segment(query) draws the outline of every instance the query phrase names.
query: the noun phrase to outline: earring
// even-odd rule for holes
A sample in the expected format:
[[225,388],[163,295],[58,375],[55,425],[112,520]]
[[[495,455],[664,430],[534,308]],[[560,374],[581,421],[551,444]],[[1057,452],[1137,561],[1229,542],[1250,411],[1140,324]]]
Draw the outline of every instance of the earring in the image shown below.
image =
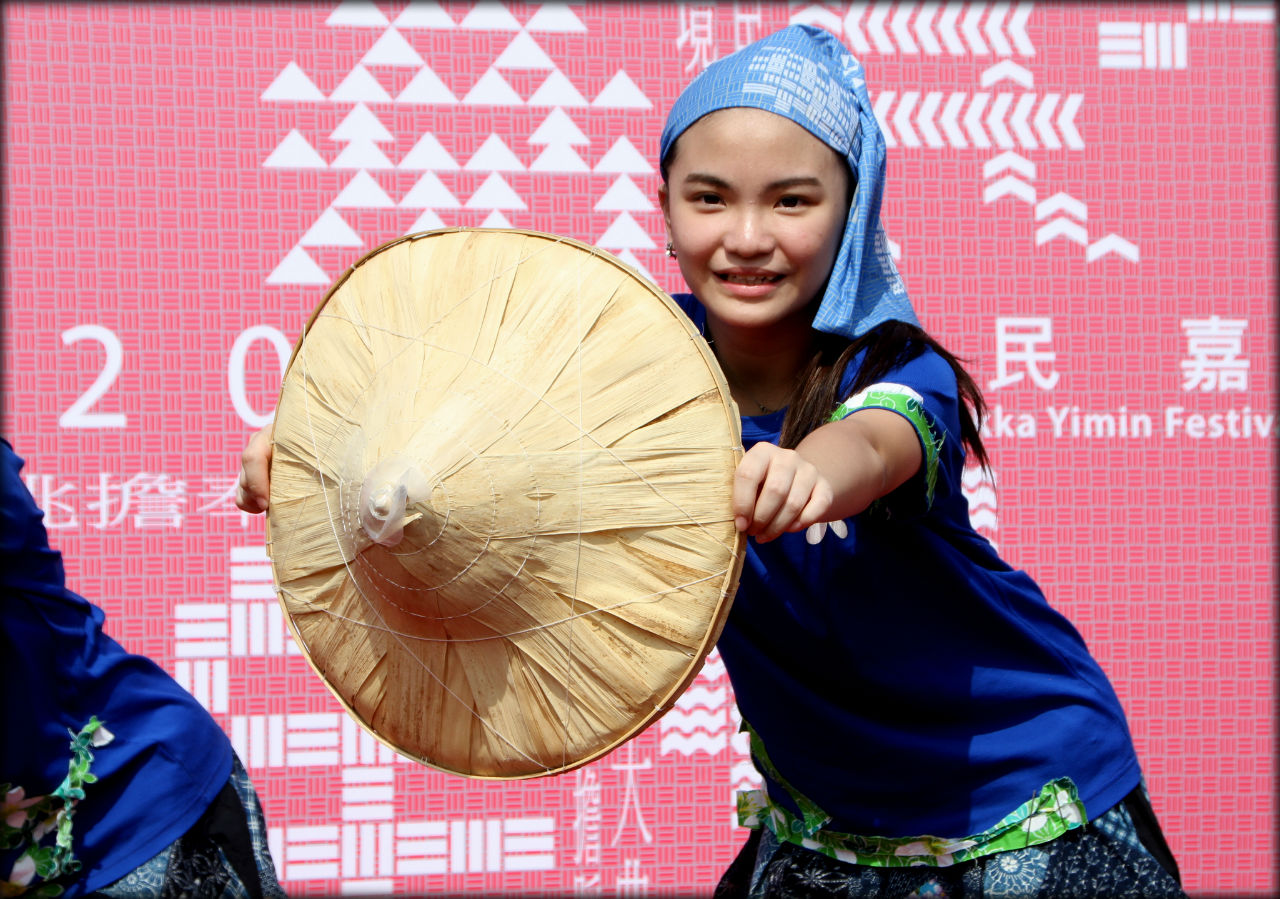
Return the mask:
[[672,259],[676,258],[676,252],[674,248],[673,243],[669,240],[666,245],[665,251],[667,256]]

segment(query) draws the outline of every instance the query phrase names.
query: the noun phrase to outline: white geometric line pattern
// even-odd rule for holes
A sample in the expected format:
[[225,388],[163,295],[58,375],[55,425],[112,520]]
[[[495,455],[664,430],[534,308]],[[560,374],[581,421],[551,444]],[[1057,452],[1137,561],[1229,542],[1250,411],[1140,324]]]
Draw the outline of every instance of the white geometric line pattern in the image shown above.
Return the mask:
[[1188,0],[1188,20],[1194,22],[1224,22],[1253,24],[1274,22],[1276,12],[1274,3],[1264,0],[1235,0],[1235,2],[1223,2],[1223,0]]
[[1187,23],[1153,22],[1100,22],[1098,26],[1099,68],[1128,69],[1187,69]]

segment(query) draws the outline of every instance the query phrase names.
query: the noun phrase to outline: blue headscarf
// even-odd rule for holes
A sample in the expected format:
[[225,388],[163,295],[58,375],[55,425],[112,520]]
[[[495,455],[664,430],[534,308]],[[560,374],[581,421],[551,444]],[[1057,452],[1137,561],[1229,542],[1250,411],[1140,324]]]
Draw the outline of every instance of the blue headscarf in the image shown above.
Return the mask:
[[770,111],[797,123],[845,158],[857,182],[845,229],[826,290],[812,324],[815,329],[854,338],[891,319],[919,325],[893,260],[879,216],[885,168],[885,144],[868,97],[863,67],[834,35],[818,27],[795,25],[774,33],[710,65],[686,87],[671,109],[661,137],[660,158],[664,162],[673,143],[693,123],[714,110],[745,106]]

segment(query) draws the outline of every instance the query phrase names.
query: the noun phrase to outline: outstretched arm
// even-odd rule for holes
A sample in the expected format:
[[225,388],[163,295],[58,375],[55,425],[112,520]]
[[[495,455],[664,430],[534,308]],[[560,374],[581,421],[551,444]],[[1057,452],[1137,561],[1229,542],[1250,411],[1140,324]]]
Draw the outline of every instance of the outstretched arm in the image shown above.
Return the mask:
[[839,421],[826,424],[806,436],[793,451],[767,443],[756,444],[744,456],[735,473],[732,506],[737,528],[765,543],[786,532],[801,531],[814,524],[846,518],[860,512],[910,479],[921,468],[923,455],[915,429],[902,415],[882,409],[862,409]]

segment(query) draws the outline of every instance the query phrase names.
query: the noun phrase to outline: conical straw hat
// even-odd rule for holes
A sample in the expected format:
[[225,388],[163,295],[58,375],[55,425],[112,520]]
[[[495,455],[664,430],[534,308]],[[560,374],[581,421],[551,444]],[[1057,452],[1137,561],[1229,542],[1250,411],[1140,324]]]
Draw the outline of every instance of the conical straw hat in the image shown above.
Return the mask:
[[310,320],[285,373],[275,420],[268,541],[279,597],[299,646],[340,702],[372,734],[406,756],[445,771],[483,778],[522,778],[558,773],[598,758],[638,733],[670,707],[697,673],[722,628],[741,568],[743,543],[730,513],[731,480],[741,452],[739,421],[725,381],[704,341],[672,300],[610,255],[574,241],[528,231],[457,229],[411,235],[373,250],[338,279]]

